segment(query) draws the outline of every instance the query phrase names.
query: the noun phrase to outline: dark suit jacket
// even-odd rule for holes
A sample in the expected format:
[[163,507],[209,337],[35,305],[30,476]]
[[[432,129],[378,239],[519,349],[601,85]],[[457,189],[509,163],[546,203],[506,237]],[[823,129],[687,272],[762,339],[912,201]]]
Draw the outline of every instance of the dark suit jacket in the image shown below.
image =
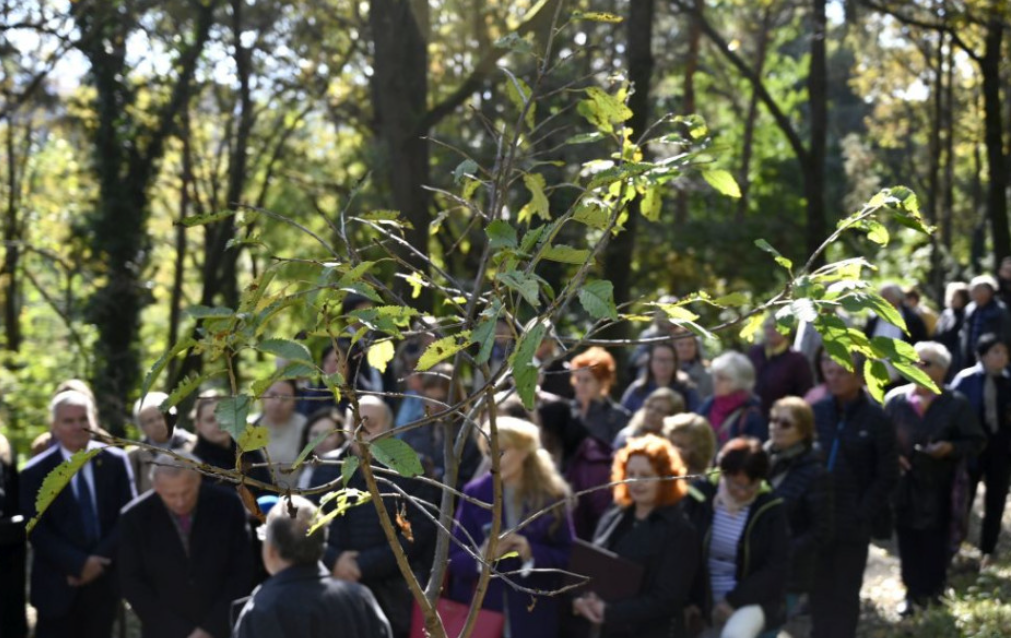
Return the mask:
[[[31,574],[31,603],[43,616],[60,617],[69,611],[78,590],[67,583],[67,576],[79,576],[88,557],[94,555],[115,559],[119,542],[119,512],[134,496],[134,485],[126,454],[117,448],[104,448],[90,461],[93,471],[95,496],[102,538],[90,545],[84,541],[80,508],[71,486],[64,488],[44,513],[29,537],[34,550]],[[30,461],[21,475],[21,502],[27,517],[34,516],[36,496],[46,476],[63,462],[59,447],[54,446]],[[119,597],[116,579],[102,577],[88,587],[102,587],[106,596]]]
[[144,638],[184,638],[198,626],[218,638],[226,638],[229,633],[229,609],[232,600],[248,595],[252,587],[253,567],[249,532],[242,503],[235,494],[205,483],[201,486],[190,534],[190,550],[188,556],[170,513],[156,492],[147,492],[124,508],[121,523],[123,537],[120,548],[119,573],[124,595],[140,618]]
[[234,638],[320,638],[339,635],[343,638],[391,638],[393,634],[383,613],[369,589],[359,584],[334,579],[322,564],[294,565],[276,574],[259,587],[243,609],[234,629]]

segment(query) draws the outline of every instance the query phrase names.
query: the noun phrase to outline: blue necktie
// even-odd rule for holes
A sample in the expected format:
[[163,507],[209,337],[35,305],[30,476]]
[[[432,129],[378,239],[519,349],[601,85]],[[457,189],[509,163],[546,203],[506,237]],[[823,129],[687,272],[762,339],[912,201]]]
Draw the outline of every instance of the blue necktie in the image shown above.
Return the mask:
[[100,539],[100,533],[98,517],[93,498],[87,483],[83,476],[83,467],[74,478],[77,484],[77,491],[78,501],[82,515],[83,528],[85,540],[90,544]]

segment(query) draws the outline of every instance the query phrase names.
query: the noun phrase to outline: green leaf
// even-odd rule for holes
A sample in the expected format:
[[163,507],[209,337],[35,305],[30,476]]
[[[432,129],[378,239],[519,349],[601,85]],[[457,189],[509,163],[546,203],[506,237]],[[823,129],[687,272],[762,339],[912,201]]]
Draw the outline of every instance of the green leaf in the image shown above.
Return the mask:
[[867,310],[871,310],[883,320],[899,328],[904,332],[908,333],[905,322],[898,310],[876,293],[868,292],[855,292],[837,299],[846,311],[853,313],[857,313]]
[[67,460],[56,467],[46,475],[36,496],[35,511],[35,516],[28,522],[26,530],[29,535],[44,513],[77,472],[89,461],[100,452],[101,448],[78,451]]
[[847,326],[843,320],[833,315],[820,315],[814,323],[814,327],[821,336],[824,349],[834,361],[848,370],[853,370],[851,349],[852,345]]
[[202,384],[212,377],[224,373],[224,369],[201,374],[191,373],[182,379],[176,386],[169,396],[159,407],[162,412],[166,412],[172,407],[176,406],[193,392],[200,388]]
[[415,369],[420,372],[425,371],[440,362],[452,356],[469,345],[469,331],[462,331],[459,336],[448,336],[435,341],[429,345],[419,359]]
[[534,409],[536,398],[536,390],[538,379],[538,367],[533,363],[536,351],[547,333],[547,324],[541,321],[528,328],[520,338],[514,351],[510,358],[516,390],[525,407],[530,410]]
[[187,337],[181,340],[177,343],[168,351],[163,354],[154,364],[147,374],[142,384],[141,395],[142,400],[146,396],[154,383],[164,370],[170,361],[185,351],[197,345],[195,340]]
[[536,308],[540,303],[538,292],[539,292],[538,282],[532,277],[518,270],[511,270],[513,271],[501,272],[496,275],[496,279],[508,287],[508,288],[517,292],[532,306]]
[[596,131],[588,133],[574,135],[565,140],[564,144],[571,145],[575,145],[595,142],[604,139],[604,135],[601,133]]
[[773,255],[775,260],[779,265],[788,270],[791,270],[793,265],[792,261],[782,255],[765,240],[760,238],[755,241],[755,245],[762,250]]
[[476,174],[479,168],[478,164],[474,160],[466,159],[459,164],[453,171],[454,181],[457,185],[461,184],[468,175]]
[[[337,517],[347,512],[351,508],[371,502],[371,496],[369,492],[350,488],[345,488],[325,495],[320,501],[320,507],[306,535],[310,535],[327,526]],[[336,500],[335,508],[327,512],[322,506]]]
[[738,307],[747,305],[750,301],[749,297],[745,294],[740,292],[735,292],[714,299],[709,302],[716,306],[725,307]]
[[367,360],[370,366],[382,373],[386,372],[387,364],[395,357],[395,347],[391,339],[386,339],[377,342],[370,346],[367,353]]
[[217,222],[231,217],[236,214],[236,210],[225,210],[199,215],[195,215],[186,217],[179,221],[179,224],[186,227],[194,227]]
[[342,397],[340,387],[345,384],[345,379],[340,372],[324,375],[321,380],[323,381],[325,385],[333,394],[335,402],[339,404]]
[[307,444],[293,462],[292,467],[293,470],[298,469],[304,462],[308,458],[309,454],[334,432],[331,430],[320,434]]
[[266,447],[269,441],[269,432],[267,428],[263,426],[259,426],[247,425],[236,441],[238,448],[245,452],[255,451]]
[[190,306],[186,311],[188,315],[196,319],[227,318],[233,317],[235,313],[231,308],[217,307],[209,307],[201,305]]
[[530,42],[515,32],[513,32],[495,41],[494,47],[508,49],[514,52],[522,54],[529,54],[533,52],[533,47]]
[[867,220],[868,234],[868,239],[882,246],[887,246],[890,240],[890,236],[886,227],[882,224],[874,220]]
[[491,249],[496,250],[504,248],[516,248],[518,243],[518,238],[516,229],[507,222],[503,220],[495,220],[486,227],[485,232],[489,239]]
[[541,254],[541,258],[551,261],[577,265],[581,265],[589,259],[591,251],[586,249],[578,249],[565,245],[548,246]]
[[703,178],[716,190],[722,194],[734,198],[740,198],[742,195],[740,188],[732,174],[725,170],[713,169],[715,170],[705,170],[701,172]]
[[235,440],[241,437],[247,426],[248,414],[251,404],[251,398],[247,395],[240,395],[232,397],[227,397],[219,400],[215,408],[215,414],[220,429],[229,432]]
[[874,400],[880,403],[884,402],[885,387],[891,382],[887,366],[883,362],[871,359],[866,359],[864,366],[864,376],[868,390]]
[[604,230],[607,226],[609,218],[609,212],[603,203],[598,200],[592,199],[580,203],[574,212],[572,219],[595,229]]
[[586,282],[579,290],[578,295],[580,303],[589,315],[595,319],[609,319],[617,321],[618,317],[613,294],[613,283],[607,280],[594,280]]
[[940,390],[931,378],[920,368],[914,364],[906,363],[893,362],[893,365],[900,374],[911,382],[929,389],[936,393],[940,393]]
[[312,356],[307,347],[300,343],[289,340],[277,338],[261,341],[257,346],[257,349],[288,361],[293,361],[309,363],[311,365],[313,362]]
[[342,480],[345,487],[346,488],[360,464],[360,460],[359,456],[349,455],[343,458],[341,469]]
[[527,253],[531,252],[540,239],[548,225],[543,225],[538,227],[530,229],[524,235],[520,247],[520,252]]
[[372,455],[381,463],[405,477],[413,477],[421,475],[424,471],[418,455],[406,442],[396,438],[385,438],[369,444]]
[[640,200],[640,212],[647,220],[655,222],[659,220],[662,208],[662,199],[659,185],[654,185],[648,188]]
[[302,362],[288,362],[281,368],[276,370],[268,377],[254,382],[251,387],[252,393],[256,396],[260,396],[274,383],[279,380],[286,379],[299,379],[316,376],[317,371],[315,366]]
[[531,200],[519,211],[518,218],[519,223],[525,223],[532,219],[534,214],[545,220],[550,221],[549,203],[544,191],[546,184],[544,176],[536,173],[527,173],[523,175],[524,183],[531,194]]
[[493,349],[495,340],[495,329],[497,321],[497,315],[480,322],[474,329],[472,333],[472,342],[480,345],[479,351],[475,360],[475,364],[480,365],[486,363],[489,359]]
[[623,18],[615,14],[604,12],[597,12],[593,11],[587,12],[576,10],[571,14],[574,19],[615,24],[623,22]]
[[585,91],[589,98],[579,102],[577,106],[577,112],[585,118],[602,133],[614,133],[614,125],[626,121],[632,117],[632,112],[622,99],[612,95],[597,87],[588,87]]
[[[509,99],[521,113],[531,98],[533,92],[527,83],[514,75],[506,69],[502,68],[508,77],[506,84],[506,92]],[[536,107],[536,103],[532,103],[529,107],[525,115],[524,122],[528,129],[534,129],[536,125],[535,115]]]

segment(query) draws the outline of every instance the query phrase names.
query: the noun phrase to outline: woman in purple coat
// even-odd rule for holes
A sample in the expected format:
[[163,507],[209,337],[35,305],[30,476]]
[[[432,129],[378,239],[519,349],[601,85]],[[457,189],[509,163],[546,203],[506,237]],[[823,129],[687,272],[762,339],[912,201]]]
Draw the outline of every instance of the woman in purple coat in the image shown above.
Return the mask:
[[[503,485],[503,531],[513,529],[529,515],[555,504],[551,511],[519,529],[506,533],[496,546],[499,557],[515,552],[518,556],[499,560],[495,565],[498,572],[510,574],[509,579],[526,589],[548,592],[560,590],[562,583],[561,575],[547,570],[568,568],[573,533],[569,507],[569,488],[555,468],[550,456],[541,446],[538,426],[524,420],[510,417],[498,417],[496,422],[501,453],[499,470]],[[555,638],[558,634],[560,597],[536,596],[516,590],[499,578],[492,578],[483,601],[483,608],[504,613],[506,617],[504,638]],[[491,511],[461,499],[456,515],[454,534],[457,541],[451,548],[449,598],[465,603],[471,601],[479,577],[480,565],[460,544],[483,555],[492,518]],[[492,474],[486,473],[467,485],[463,491],[470,497],[486,503],[493,501]]]

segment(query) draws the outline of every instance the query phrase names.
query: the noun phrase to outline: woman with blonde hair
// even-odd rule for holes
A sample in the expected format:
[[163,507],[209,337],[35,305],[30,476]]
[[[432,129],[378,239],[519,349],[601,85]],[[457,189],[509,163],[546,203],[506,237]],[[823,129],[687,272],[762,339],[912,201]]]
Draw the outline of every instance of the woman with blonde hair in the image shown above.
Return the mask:
[[[496,551],[496,569],[503,573],[513,573],[512,579],[525,588],[545,592],[557,591],[562,585],[560,575],[542,570],[567,569],[573,536],[569,505],[569,488],[558,472],[549,453],[541,445],[539,428],[531,422],[513,417],[499,416],[495,421],[500,454],[499,472],[503,486],[502,530],[511,530],[499,539]],[[516,591],[498,578],[490,580],[482,608],[502,612],[506,617],[506,638],[552,638],[558,634],[559,597],[533,595]],[[483,552],[487,544],[493,512],[468,500],[461,500],[455,518],[454,535],[457,541],[450,551],[450,576],[449,597],[464,603],[470,603],[479,575],[478,565],[471,552]],[[493,502],[493,480],[490,470],[467,485],[463,492],[471,499],[486,503]],[[528,516],[545,508],[551,508],[550,512],[517,529]],[[489,454],[487,437],[481,437],[482,449]]]
[[683,413],[664,418],[663,434],[679,452],[691,475],[698,475],[707,472],[712,466],[716,451],[716,438],[711,425],[705,417],[692,413]]

